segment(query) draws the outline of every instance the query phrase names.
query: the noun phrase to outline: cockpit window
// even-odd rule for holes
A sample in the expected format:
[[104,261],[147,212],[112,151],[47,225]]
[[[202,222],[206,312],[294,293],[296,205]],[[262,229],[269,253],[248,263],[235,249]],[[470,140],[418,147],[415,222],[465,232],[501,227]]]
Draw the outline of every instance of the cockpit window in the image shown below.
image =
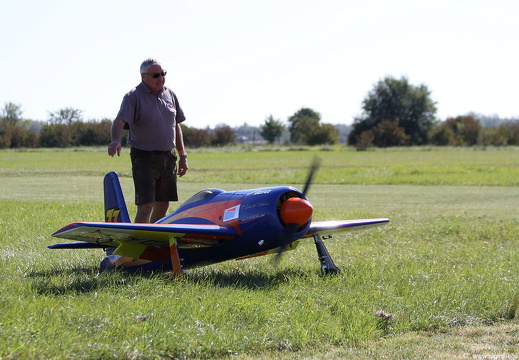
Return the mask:
[[189,204],[198,201],[202,200],[210,196],[215,193],[220,192],[223,190],[215,189],[206,189],[201,191],[200,191],[187,200],[184,204]]

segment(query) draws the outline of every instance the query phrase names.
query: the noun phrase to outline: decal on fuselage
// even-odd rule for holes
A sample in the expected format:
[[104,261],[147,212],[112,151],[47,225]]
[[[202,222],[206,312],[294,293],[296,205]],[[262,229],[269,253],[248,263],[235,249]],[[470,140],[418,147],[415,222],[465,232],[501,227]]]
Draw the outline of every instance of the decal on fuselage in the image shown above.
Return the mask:
[[249,193],[246,195],[263,195],[271,193],[272,190],[270,189],[259,189],[257,190]]
[[268,202],[257,202],[259,203],[248,204],[244,206],[242,210],[246,210],[255,208],[264,206],[268,206],[271,204]]
[[240,205],[235,205],[237,206],[234,206],[225,210],[224,213],[223,221],[225,222],[236,219],[239,217],[239,213]]

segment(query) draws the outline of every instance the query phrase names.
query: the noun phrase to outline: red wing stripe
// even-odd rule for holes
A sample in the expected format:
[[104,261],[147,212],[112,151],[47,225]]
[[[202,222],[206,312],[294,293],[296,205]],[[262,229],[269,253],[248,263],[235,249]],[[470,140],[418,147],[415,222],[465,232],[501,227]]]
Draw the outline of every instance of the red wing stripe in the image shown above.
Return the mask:
[[81,227],[103,229],[108,229],[114,231],[118,230],[129,231],[143,231],[169,233],[182,233],[206,235],[231,236],[236,236],[237,232],[234,227],[230,227],[215,225],[174,224],[147,224],[125,223],[86,222],[77,222],[70,224],[55,232],[53,236]]

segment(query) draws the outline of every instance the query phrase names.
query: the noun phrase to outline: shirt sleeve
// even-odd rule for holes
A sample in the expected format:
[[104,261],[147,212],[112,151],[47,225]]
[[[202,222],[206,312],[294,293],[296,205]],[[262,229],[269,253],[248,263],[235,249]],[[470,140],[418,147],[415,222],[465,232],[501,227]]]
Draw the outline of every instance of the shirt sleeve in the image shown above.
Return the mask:
[[181,107],[177,97],[175,93],[173,93],[173,96],[177,112],[176,117],[176,121],[177,123],[181,123],[185,121],[186,119],[183,111]]
[[131,123],[135,120],[136,110],[135,100],[134,97],[129,94],[126,94],[123,99],[121,106],[116,118],[120,119],[126,122],[127,123]]

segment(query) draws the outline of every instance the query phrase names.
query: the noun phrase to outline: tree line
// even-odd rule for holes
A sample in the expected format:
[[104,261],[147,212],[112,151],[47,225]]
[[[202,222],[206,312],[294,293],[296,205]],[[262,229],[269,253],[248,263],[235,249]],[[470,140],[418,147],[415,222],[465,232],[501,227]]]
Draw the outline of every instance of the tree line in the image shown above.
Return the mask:
[[[185,145],[191,148],[227,146],[244,141],[261,141],[269,143],[284,143],[302,145],[313,145],[334,144],[342,140],[358,148],[428,145],[445,146],[496,146],[519,145],[519,119],[489,119],[473,114],[462,115],[445,119],[441,121],[436,118],[436,104],[431,98],[431,92],[426,85],[412,85],[406,77],[399,78],[387,77],[375,84],[364,100],[362,106],[362,114],[355,119],[352,126],[326,124],[321,121],[321,114],[310,108],[302,108],[297,111],[284,122],[269,115],[259,128],[251,127],[253,136],[240,135],[244,127],[234,129],[224,123],[213,128],[199,129],[182,125]],[[66,108],[50,113],[46,122],[40,122],[23,119],[21,105],[7,101],[0,113],[0,148],[70,147],[75,146],[104,146],[110,142],[110,129],[112,121],[108,119],[84,121],[81,110],[70,108]]]
[[424,84],[413,86],[405,76],[398,80],[390,76],[378,82],[363,101],[363,114],[354,120],[352,131],[348,135],[348,143],[359,148],[366,148],[371,146],[382,147],[420,145],[453,146],[496,146],[519,145],[519,119],[506,119],[495,121],[490,125],[483,123],[485,119],[474,114],[462,115],[448,118],[443,121],[436,120],[436,105],[431,98],[431,92]]

